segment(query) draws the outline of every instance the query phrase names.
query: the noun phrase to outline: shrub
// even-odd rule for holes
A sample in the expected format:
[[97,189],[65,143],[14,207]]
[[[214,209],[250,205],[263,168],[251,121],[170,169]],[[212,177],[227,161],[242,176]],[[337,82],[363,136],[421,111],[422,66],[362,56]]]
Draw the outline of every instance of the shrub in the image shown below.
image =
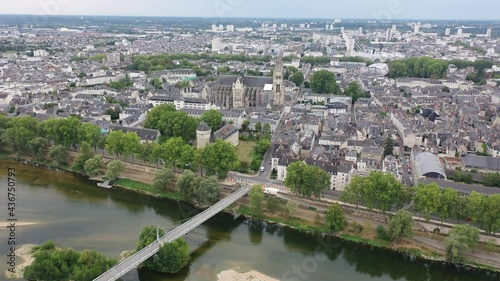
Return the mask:
[[384,226],[380,225],[379,225],[376,230],[377,232],[377,237],[380,239],[384,240],[389,241],[390,239],[388,232]]
[[353,232],[358,234],[361,233],[364,229],[364,228],[361,224],[354,222],[351,226],[352,233]]

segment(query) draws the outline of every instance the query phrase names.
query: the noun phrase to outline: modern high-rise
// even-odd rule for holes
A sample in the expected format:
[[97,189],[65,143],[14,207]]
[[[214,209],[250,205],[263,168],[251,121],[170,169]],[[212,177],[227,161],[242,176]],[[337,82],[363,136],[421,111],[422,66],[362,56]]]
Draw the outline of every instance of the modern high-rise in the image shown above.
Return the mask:
[[392,40],[392,29],[387,29],[386,34],[386,41],[388,42]]
[[445,36],[450,36],[451,34],[451,29],[450,28],[446,28],[445,31]]
[[220,38],[214,38],[212,41],[212,50],[213,52],[217,52],[221,50],[222,50],[222,43]]
[[487,28],[486,37],[491,37],[492,33],[492,29],[490,27],[488,30]]
[[420,23],[416,23],[418,24],[415,24],[414,29],[414,33],[417,34],[420,32]]

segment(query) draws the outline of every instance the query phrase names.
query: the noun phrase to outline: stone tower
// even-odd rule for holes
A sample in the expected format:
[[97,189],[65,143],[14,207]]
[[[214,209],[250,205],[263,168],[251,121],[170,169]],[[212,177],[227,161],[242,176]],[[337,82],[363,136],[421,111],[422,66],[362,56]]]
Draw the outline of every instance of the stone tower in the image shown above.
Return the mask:
[[284,105],[285,88],[284,75],[283,57],[281,53],[276,61],[276,64],[273,75],[273,87],[274,105]]
[[202,122],[201,123],[196,130],[197,136],[197,148],[200,149],[205,148],[209,143],[210,145],[211,135],[211,129],[206,123]]

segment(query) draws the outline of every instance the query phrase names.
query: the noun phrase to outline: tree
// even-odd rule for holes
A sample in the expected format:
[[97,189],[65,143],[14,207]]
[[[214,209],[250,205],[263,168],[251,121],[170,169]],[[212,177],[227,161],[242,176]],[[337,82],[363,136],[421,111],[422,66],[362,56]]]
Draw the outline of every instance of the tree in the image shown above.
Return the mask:
[[107,167],[108,169],[105,175],[107,179],[111,181],[116,181],[114,180],[118,179],[121,174],[126,168],[125,164],[122,161],[118,160],[114,160],[109,163],[108,163]]
[[62,145],[55,145],[57,146],[52,146],[49,150],[49,156],[52,161],[53,161],[55,165],[65,165],[68,163],[68,159],[69,155],[67,149],[67,148]]
[[389,135],[386,140],[385,142],[384,149],[384,159],[386,156],[393,155],[394,146],[393,141],[391,135]]
[[156,172],[155,177],[152,184],[153,188],[157,189],[158,190],[163,190],[167,189],[168,185],[175,181],[175,176],[174,172],[170,169],[163,169]]
[[190,201],[196,196],[196,190],[198,190],[198,187],[201,181],[201,179],[195,175],[192,171],[188,170],[186,170],[181,176],[178,180],[176,185],[179,190],[179,191],[184,199]]
[[298,206],[297,204],[291,201],[288,201],[286,205],[286,210],[287,214],[289,217],[293,217],[296,213]]
[[367,178],[359,176],[354,176],[351,181],[351,182],[348,187],[347,186],[341,196],[341,201],[351,204],[355,204],[357,208],[359,205],[363,203],[364,194],[363,196],[364,187],[368,184],[364,182]]
[[132,155],[134,161],[135,157],[135,154],[140,152],[140,146],[141,138],[134,132],[129,132],[124,135],[124,136],[122,140],[123,152],[126,155]]
[[200,171],[200,175],[203,176],[204,167],[205,163],[204,158],[205,149],[203,147],[202,149],[198,149],[194,150],[193,159],[192,165],[191,168],[193,171]]
[[23,276],[25,280],[65,280],[84,281],[93,280],[113,266],[117,261],[113,259],[108,259],[102,254],[95,251],[85,251],[81,253],[77,252],[70,248],[63,248],[57,247],[51,240],[46,243],[35,247],[33,254],[34,259],[32,263],[25,268]]
[[162,150],[161,158],[168,162],[174,169],[174,171],[177,164],[181,159],[183,150],[184,142],[183,138],[178,137],[174,137],[176,138],[171,138],[166,142],[161,145],[161,152]]
[[267,135],[270,135],[271,131],[271,125],[269,123],[265,123],[263,127],[263,133]]
[[158,77],[154,77],[150,82],[153,87],[158,90],[159,89],[163,89],[163,84],[160,78]]
[[186,112],[176,110],[175,106],[170,104],[164,104],[154,108],[149,112],[144,125],[145,128],[156,129],[161,132],[163,140],[167,140],[173,137],[181,137],[186,142],[190,142],[196,138],[196,129],[199,123],[196,119],[188,116]]
[[377,209],[385,211],[388,211],[394,208],[399,209],[409,202],[411,198],[410,191],[403,186],[392,174],[388,174],[381,172],[372,172],[369,177],[362,179],[356,179],[356,176],[351,184],[345,188],[344,194],[342,197],[344,201],[353,204],[362,204],[371,209]]
[[258,132],[262,132],[262,124],[261,122],[257,122],[255,126],[255,131]]
[[269,196],[266,200],[266,207],[269,211],[273,213],[277,211],[281,211],[282,209],[281,203],[280,201],[277,197],[273,196]]
[[304,74],[301,72],[296,71],[289,79],[290,81],[294,82],[297,87],[300,87],[304,81]]
[[326,223],[328,228],[330,232],[335,233],[337,233],[343,230],[347,225],[348,224],[343,211],[342,207],[338,204],[334,204],[330,206],[326,215]]
[[9,145],[13,147],[15,151],[20,151],[18,152],[24,153],[28,152],[28,143],[37,136],[36,131],[37,133],[38,121],[32,117],[17,117],[9,120],[7,124],[8,129],[6,129],[2,136],[3,140]]
[[250,120],[246,119],[245,119],[242,124],[243,130],[244,131],[248,130],[248,126],[249,127],[251,123]]
[[492,195],[488,196],[484,201],[481,218],[482,228],[489,233],[493,233],[500,230],[500,194],[497,194]]
[[84,170],[86,174],[92,177],[101,174],[101,171],[104,167],[105,166],[101,155],[97,155],[84,162]]
[[165,273],[177,273],[189,264],[190,258],[190,254],[189,245],[184,238],[180,238],[170,243],[167,243],[161,246],[157,254],[152,257],[144,262],[145,266],[149,269],[155,271]]
[[78,172],[85,172],[85,162],[93,157],[93,153],[90,145],[86,142],[82,142],[80,147],[81,149],[81,153],[75,160],[72,169]]
[[416,189],[415,199],[414,197],[416,209],[424,215],[427,221],[429,221],[431,214],[437,214],[440,203],[440,197],[441,191],[439,186],[434,183],[426,185],[421,183]]
[[444,240],[445,248],[446,259],[451,262],[456,263],[463,263],[467,261],[466,255],[475,249],[480,239],[480,235],[478,229],[472,226],[466,225],[455,225],[455,227],[448,233],[448,237]]
[[157,228],[157,226],[151,225],[153,226],[148,226],[144,227],[140,234],[138,242],[136,244],[136,251],[139,251],[148,246],[152,243],[157,239],[157,236],[161,238],[165,235],[165,231],[161,228]]
[[236,151],[234,147],[231,143],[220,140],[218,140],[214,143],[209,145],[204,149],[203,154],[203,158],[202,163],[203,167],[209,175],[217,175],[219,179],[223,179],[227,178],[228,173],[234,166],[237,162],[238,158]]
[[483,176],[483,184],[487,186],[494,187],[500,187],[500,173],[489,173]]
[[157,143],[148,143],[150,142],[146,143],[140,144],[139,153],[139,158],[146,162],[151,163],[157,163],[158,161],[158,157],[155,157],[158,155],[154,155],[154,151],[159,149],[157,148],[160,145]]
[[100,140],[100,136],[102,135],[100,127],[96,125],[89,123],[83,123],[78,129],[78,139],[80,143],[85,141],[86,142],[96,149],[98,145],[98,141]]
[[251,189],[249,193],[251,209],[253,214],[258,216],[262,216],[263,212],[264,191],[261,185],[254,185]]
[[390,69],[389,76],[392,78],[405,77],[408,75],[407,72],[407,67],[405,63],[401,61],[395,61],[390,64]]
[[345,91],[345,95],[352,97],[352,102],[354,103],[360,98],[365,97],[369,97],[370,95],[365,92],[362,87],[360,83],[356,81],[352,81],[346,89]]
[[310,83],[311,88],[313,92],[321,94],[340,94],[341,92],[340,86],[336,82],[335,74],[329,71],[325,70],[321,70],[315,72],[312,77]]
[[80,256],[73,271],[73,277],[69,280],[80,281],[84,281],[93,280],[100,276],[103,273],[110,269],[117,262],[114,260],[110,260],[106,258],[103,254],[93,251],[85,250]]
[[197,203],[203,206],[210,206],[218,202],[220,197],[220,193],[222,189],[220,185],[215,177],[211,177],[203,180],[201,180],[198,186],[197,190],[195,190],[196,194],[195,199]]
[[124,140],[126,134],[122,131],[112,131],[109,135],[106,142],[106,148],[110,154],[114,154],[118,157],[124,153],[125,149],[123,140]]
[[330,188],[330,182],[331,176],[320,168],[314,166],[310,166],[301,161],[298,161],[291,164],[287,169],[287,176],[285,180],[285,185],[289,188],[296,194],[309,198],[314,195],[314,196],[319,197],[322,190]]
[[40,137],[36,137],[28,142],[27,146],[29,151],[30,151],[32,156],[36,158],[38,160],[43,160],[46,152],[47,152],[47,149],[48,143],[47,139]]
[[195,151],[196,149],[192,146],[188,144],[186,144],[182,146],[181,150],[179,163],[182,168],[193,168],[193,166]]
[[462,182],[470,184],[473,183],[473,179],[472,174],[460,171],[456,171],[452,178],[453,181],[458,182]]
[[212,130],[212,132],[215,132],[221,128],[223,124],[223,114],[218,110],[208,110],[202,115],[201,120],[207,124]]
[[453,217],[457,217],[458,213],[459,200],[460,196],[457,190],[447,188],[442,190],[439,199],[440,202],[438,206],[437,211],[442,221],[442,222],[446,219]]
[[467,198],[466,207],[466,211],[467,217],[475,223],[477,224],[481,222],[484,211],[485,205],[485,201],[486,199],[484,195],[479,193],[475,191],[472,191]]
[[389,226],[388,233],[390,240],[398,242],[403,239],[411,239],[413,236],[413,223],[414,223],[412,215],[408,211],[400,210],[392,217]]

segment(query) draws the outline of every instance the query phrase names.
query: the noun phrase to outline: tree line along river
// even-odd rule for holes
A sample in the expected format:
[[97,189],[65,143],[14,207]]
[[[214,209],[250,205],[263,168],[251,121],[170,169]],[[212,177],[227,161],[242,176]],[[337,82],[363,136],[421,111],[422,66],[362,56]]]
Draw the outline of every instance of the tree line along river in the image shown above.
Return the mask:
[[[365,281],[371,280],[388,281],[396,280],[419,281],[481,281],[500,280],[500,276],[489,272],[458,267],[441,263],[418,260],[411,256],[336,239],[332,239],[230,214],[219,214],[186,236],[192,252],[190,265],[180,273],[173,275],[155,273],[144,269],[132,271],[121,279],[125,281],[178,281],[185,280],[194,281],[217,280],[217,273],[234,268],[240,271],[255,270],[276,279],[284,281],[306,280]],[[16,239],[18,244],[40,244],[52,239],[60,246],[71,247],[77,250],[92,249],[99,251],[110,257],[118,257],[122,251],[133,249],[143,228],[149,225],[158,225],[170,229],[186,218],[189,208],[180,203],[163,199],[157,199],[121,189],[107,190],[101,189],[85,178],[65,172],[59,172],[20,164],[6,160],[0,160],[0,184],[1,188],[0,203],[4,215],[7,211],[7,175],[9,166],[17,169],[16,215],[20,222],[33,222],[38,224],[17,228]],[[1,269],[4,273],[7,268],[5,256],[8,252],[7,231],[0,230]],[[7,280],[2,272],[0,280]],[[5,215],[0,218],[6,222]]]

